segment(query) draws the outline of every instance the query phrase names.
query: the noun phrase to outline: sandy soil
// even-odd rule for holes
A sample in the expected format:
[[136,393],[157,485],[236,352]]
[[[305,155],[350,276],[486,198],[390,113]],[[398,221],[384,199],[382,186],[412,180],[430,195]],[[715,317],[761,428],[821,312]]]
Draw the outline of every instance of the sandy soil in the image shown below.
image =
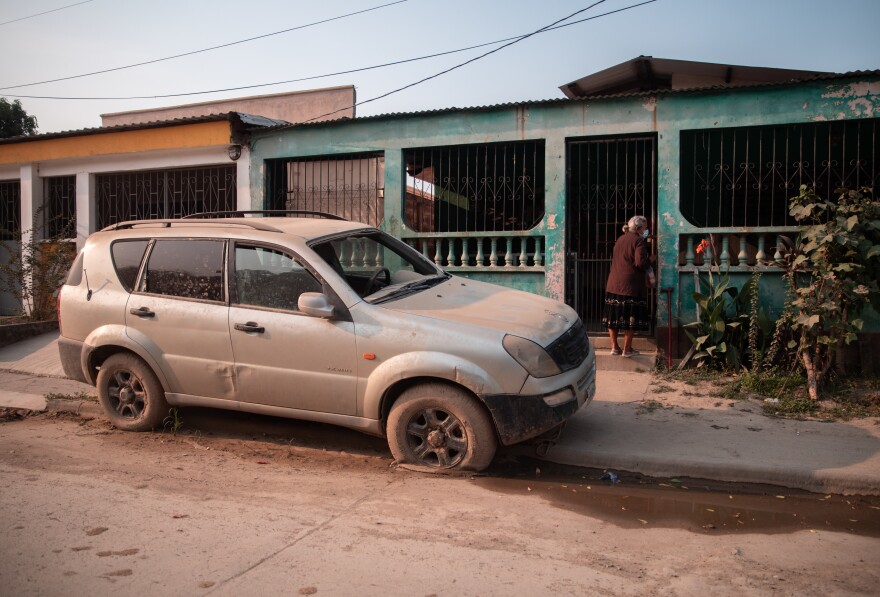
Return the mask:
[[[629,528],[553,504],[535,480],[505,480],[503,491],[480,478],[428,476],[391,467],[383,441],[318,425],[230,415],[198,421],[196,413],[186,412],[190,424],[178,433],[133,434],[116,431],[101,419],[87,420],[69,415],[44,415],[0,422],[0,526],[0,583],[6,594],[139,594],[500,595],[789,594],[793,595],[874,594],[880,580],[880,539],[813,529],[791,532],[727,534],[654,527]],[[263,437],[265,426],[280,426]]]

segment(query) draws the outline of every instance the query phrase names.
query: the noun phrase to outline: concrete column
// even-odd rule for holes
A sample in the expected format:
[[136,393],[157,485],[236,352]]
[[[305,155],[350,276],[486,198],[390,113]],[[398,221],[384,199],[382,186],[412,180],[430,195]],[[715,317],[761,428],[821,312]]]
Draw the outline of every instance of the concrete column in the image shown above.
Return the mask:
[[36,213],[43,205],[43,187],[42,180],[39,175],[39,164],[32,163],[21,166],[20,173],[21,227],[22,235],[21,242],[24,244],[30,242],[31,234],[37,234],[37,238],[41,238],[43,230],[34,230],[34,217]]
[[96,205],[95,176],[88,172],[78,172],[76,175],[76,229],[75,238],[78,251],[82,249],[86,239],[90,234],[96,230],[97,223],[96,218]]
[[566,200],[566,141],[564,135],[557,133],[545,136],[545,214],[543,224],[545,239],[545,280],[544,295],[559,301],[564,301],[565,293],[565,258],[567,248],[565,244]]
[[242,145],[241,156],[236,163],[236,180],[237,188],[236,192],[237,200],[235,209],[243,211],[263,209],[262,205],[254,205],[251,193],[250,184],[250,162],[251,158],[249,149],[246,145]]
[[382,227],[385,231],[399,238],[404,229],[403,218],[406,184],[403,161],[403,151],[399,148],[393,148],[384,151],[384,215]]

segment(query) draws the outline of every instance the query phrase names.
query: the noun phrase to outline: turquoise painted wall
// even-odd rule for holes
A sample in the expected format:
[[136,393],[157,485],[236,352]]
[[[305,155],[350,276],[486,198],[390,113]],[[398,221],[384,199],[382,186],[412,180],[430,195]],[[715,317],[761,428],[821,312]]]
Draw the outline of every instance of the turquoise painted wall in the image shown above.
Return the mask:
[[[683,218],[679,210],[679,176],[680,134],[682,130],[764,125],[880,117],[880,77],[708,92],[684,92],[599,100],[539,102],[490,108],[398,115],[303,125],[275,131],[254,131],[251,143],[251,193],[257,202],[264,196],[265,160],[383,150],[385,157],[385,215],[382,227],[398,237],[408,232],[402,214],[405,180],[401,154],[405,148],[534,139],[545,140],[545,216],[534,232],[545,236],[546,265],[544,274],[505,274],[475,273],[473,277],[527,290],[562,300],[564,296],[564,272],[566,204],[566,143],[567,139],[606,135],[657,134],[658,209],[657,227],[659,287],[672,287],[673,325],[693,320],[692,273],[679,275],[679,234],[700,232]],[[657,309],[659,327],[666,326],[666,297],[660,293]],[[780,296],[778,284],[765,275],[768,296]]]

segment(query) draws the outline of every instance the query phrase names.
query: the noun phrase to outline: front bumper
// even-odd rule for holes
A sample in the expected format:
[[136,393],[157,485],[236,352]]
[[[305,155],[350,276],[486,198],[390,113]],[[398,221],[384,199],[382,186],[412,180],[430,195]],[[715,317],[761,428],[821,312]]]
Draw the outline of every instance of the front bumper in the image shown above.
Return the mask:
[[[582,367],[578,367],[578,376],[569,383],[539,394],[484,394],[480,396],[491,414],[501,443],[506,446],[518,443],[535,437],[563,423],[580,409],[590,403],[595,395],[595,385],[596,371],[595,360],[591,354]],[[548,405],[543,398],[557,394],[569,388],[572,399],[555,406]]]

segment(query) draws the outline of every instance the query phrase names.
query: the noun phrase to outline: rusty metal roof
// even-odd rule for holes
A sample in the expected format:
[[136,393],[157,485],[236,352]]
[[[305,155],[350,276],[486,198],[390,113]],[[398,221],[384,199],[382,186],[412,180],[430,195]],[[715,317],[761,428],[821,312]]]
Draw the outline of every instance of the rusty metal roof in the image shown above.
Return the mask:
[[272,119],[257,115],[246,114],[237,112],[222,113],[189,117],[184,117],[166,120],[141,123],[89,128],[74,130],[12,137],[0,139],[0,145],[5,144],[21,143],[58,138],[84,136],[113,133],[127,131],[169,127],[209,122],[229,121],[235,127],[246,129],[282,126],[289,123],[280,120]]
[[735,93],[739,91],[766,88],[779,88],[814,82],[846,80],[864,78],[880,78],[880,69],[840,73],[825,73],[797,79],[730,86],[718,85],[673,89],[662,89],[646,91],[635,91],[607,94],[574,99],[564,98],[556,98],[537,100],[510,102],[488,105],[465,107],[451,107],[408,112],[393,112],[361,117],[287,124],[263,128],[263,130],[272,132],[294,128],[398,118],[436,115],[460,112],[483,112],[531,106],[558,105],[629,98],[707,93]]

